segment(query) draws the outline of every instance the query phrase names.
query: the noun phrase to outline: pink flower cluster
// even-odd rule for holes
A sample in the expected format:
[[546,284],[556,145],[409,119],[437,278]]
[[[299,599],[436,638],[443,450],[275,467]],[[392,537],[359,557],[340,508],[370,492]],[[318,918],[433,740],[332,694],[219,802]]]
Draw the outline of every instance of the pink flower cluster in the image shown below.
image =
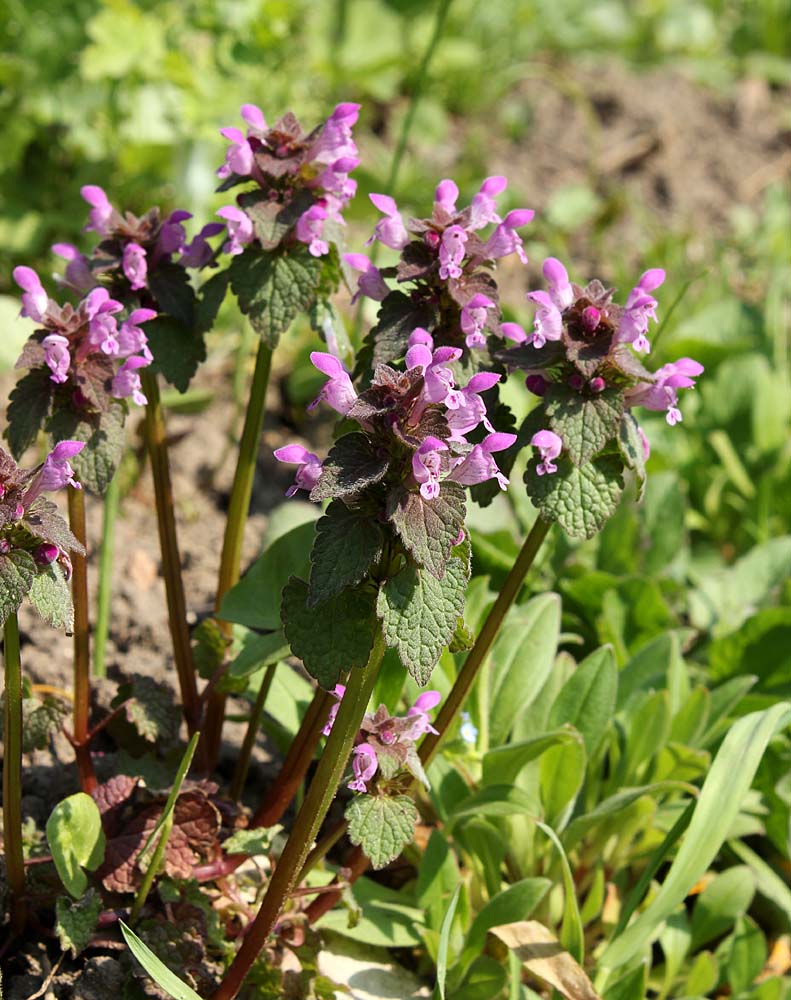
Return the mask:
[[[458,187],[451,179],[445,179],[437,186],[431,218],[405,222],[394,198],[381,194],[371,194],[371,201],[383,215],[368,243],[376,240],[393,249],[403,251],[412,246],[411,256],[422,261],[424,277],[434,273],[448,288],[461,307],[460,324],[467,348],[478,349],[486,347],[485,331],[498,313],[497,303],[483,292],[468,289],[469,280],[477,268],[514,253],[524,263],[528,263],[521,237],[517,231],[532,220],[534,212],[527,209],[511,210],[503,219],[498,213],[496,199],[507,187],[507,179],[501,176],[492,176],[485,180],[469,205],[461,209],[457,207]],[[383,275],[363,254],[347,254],[344,261],[353,269],[360,272],[357,293],[381,301],[390,292]],[[490,224],[495,228],[484,241],[478,233]]]
[[23,291],[21,315],[32,319],[44,329],[45,335],[40,342],[43,353],[42,362],[49,368],[51,381],[57,384],[67,383],[77,367],[86,363],[92,357],[111,357],[122,362],[112,378],[111,395],[117,399],[130,398],[141,406],[148,401],[142,391],[139,369],[148,365],[153,360],[142,325],[157,316],[155,311],[143,308],[134,310],[119,324],[117,316],[124,308],[122,303],[111,298],[104,287],[94,287],[76,307],[59,305],[47,295],[36,272],[27,267],[16,267],[13,273],[14,280]]
[[[422,376],[422,387],[413,404],[409,418],[410,425],[417,426],[426,409],[431,405],[444,407],[444,415],[451,432],[447,443],[432,435],[426,436],[412,454],[411,474],[424,499],[431,500],[438,496],[443,478],[469,487],[495,477],[503,490],[507,488],[508,480],[499,470],[493,455],[510,447],[516,441],[516,434],[496,433],[488,418],[486,406],[481,394],[496,384],[501,377],[498,373],[482,372],[473,375],[463,388],[456,388],[454,373],[449,365],[461,356],[461,349],[449,347],[434,348],[432,337],[421,327],[412,333],[406,359],[407,372]],[[339,360],[329,353],[313,352],[311,358],[313,365],[329,378],[311,407],[323,401],[343,416],[353,415],[353,407],[358,397],[349,375]],[[286,493],[290,496],[300,489],[312,490],[323,470],[319,457],[296,444],[275,450],[276,460],[298,466],[295,481]],[[469,444],[465,436],[481,424],[488,433],[480,443]],[[356,418],[364,430],[371,430],[365,419]]]
[[[360,106],[352,103],[344,103],[337,106],[321,128],[307,136],[303,135],[293,115],[288,115],[270,128],[260,108],[251,104],[242,105],[241,115],[247,126],[245,133],[233,126],[219,130],[230,143],[224,164],[217,170],[218,176],[228,184],[249,179],[255,181],[271,200],[285,206],[306,190],[313,198],[312,203],[299,215],[294,228],[295,239],[306,245],[313,256],[324,256],[330,251],[326,228],[332,224],[344,225],[343,210],[355,193],[357,184],[349,175],[359,164],[358,152],[352,136],[352,129],[357,120]],[[226,205],[216,212],[225,221],[228,237],[223,250],[232,255],[240,254],[255,238],[252,218],[238,205]]]
[[[158,210],[153,210],[139,220],[128,212],[124,215],[114,208],[103,189],[95,185],[86,185],[81,188],[82,198],[91,206],[86,231],[94,232],[104,240],[109,240],[118,245],[107,248],[109,257],[117,256],[122,273],[134,292],[147,287],[149,271],[173,260],[185,267],[202,268],[213,259],[214,252],[207,240],[224,229],[221,223],[208,223],[189,243],[183,223],[193,216],[185,210],[174,210],[164,221],[160,221]],[[65,283],[79,292],[85,292],[98,285],[96,274],[89,258],[81,253],[75,245],[57,242],[52,248],[53,252],[68,262],[65,273]],[[97,271],[108,269],[104,263]]]
[[[392,777],[403,767],[407,768],[412,774],[427,785],[427,781],[416,750],[416,742],[427,733],[438,733],[431,722],[429,712],[437,706],[441,698],[439,691],[428,690],[420,695],[404,717],[391,716],[384,705],[380,705],[376,712],[365,714],[353,751],[352,766],[354,777],[347,787],[351,790],[363,793],[367,792],[367,785],[380,769],[385,777]],[[326,737],[330,734],[342,699],[345,693],[345,686],[339,683],[332,692],[338,701],[333,705],[323,732]]]

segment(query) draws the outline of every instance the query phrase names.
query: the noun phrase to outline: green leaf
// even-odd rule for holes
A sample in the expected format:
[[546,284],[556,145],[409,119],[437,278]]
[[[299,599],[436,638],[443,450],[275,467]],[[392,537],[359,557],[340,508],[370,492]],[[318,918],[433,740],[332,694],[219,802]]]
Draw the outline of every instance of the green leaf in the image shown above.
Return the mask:
[[444,481],[438,496],[431,500],[425,500],[419,492],[397,491],[388,500],[388,516],[402,542],[418,564],[426,568],[437,578],[441,579],[464,525],[466,511],[464,489],[457,483]]
[[98,921],[102,906],[101,896],[94,889],[90,889],[80,900],[73,901],[66,897],[58,897],[56,904],[56,932],[63,952],[70,949],[75,957],[88,945],[98,925]]
[[132,682],[121,684],[112,703],[114,707],[131,698],[125,709],[126,718],[131,723],[142,738],[151,743],[171,742],[177,738],[182,714],[178,705],[174,704],[172,690],[164,684],[156,681],[151,677],[143,675],[137,675]]
[[747,673],[755,674],[759,677],[757,690],[782,695],[791,694],[791,608],[785,607],[763,609],[748,619],[735,631],[726,636],[716,638],[711,644],[709,653],[710,675],[715,682]]
[[74,616],[70,588],[64,577],[63,570],[56,562],[37,574],[33,581],[29,595],[30,601],[44,620],[57,629],[63,629],[68,633],[73,632]]
[[557,521],[570,536],[578,538],[592,538],[616,509],[623,487],[621,461],[612,455],[605,455],[577,468],[566,458],[559,459],[557,472],[550,475],[538,476],[536,472],[537,459],[531,460],[525,473],[525,480],[528,494],[539,510],[543,519],[552,522]]
[[588,758],[592,757],[600,746],[615,708],[618,682],[618,670],[612,646],[604,646],[590,654],[580,665],[558,694],[550,713],[549,726],[555,729],[565,724],[571,724],[581,733]]
[[353,432],[340,437],[330,450],[323,464],[323,470],[317,483],[309,495],[312,501],[350,497],[381,481],[387,472],[389,465],[389,456],[383,452],[362,432]]
[[388,646],[397,648],[401,661],[414,679],[421,686],[427,684],[434,666],[445,648],[453,640],[459,618],[463,615],[467,572],[461,560],[454,557],[448,563],[444,577],[440,581],[429,573],[408,565],[388,580],[379,592],[377,603],[377,612],[382,622],[384,637]]
[[345,815],[349,825],[348,832],[352,845],[361,846],[375,870],[382,868],[398,857],[405,845],[413,841],[415,826],[420,816],[412,800],[406,796],[366,795],[356,795],[347,806]]
[[223,599],[218,615],[223,620],[238,623],[253,629],[275,631],[280,628],[281,593],[291,575],[307,578],[310,567],[309,556],[315,533],[315,525],[312,519],[308,522],[299,524],[273,540],[237,584],[228,591]]
[[431,332],[436,324],[436,313],[432,307],[421,302],[416,304],[411,297],[400,291],[393,291],[382,301],[377,318],[377,322],[368,335],[362,349],[358,354],[355,378],[365,374],[369,366],[371,370],[381,363],[388,363],[403,356],[407,350],[409,337],[415,327],[422,327]]
[[584,743],[580,735],[577,741],[571,741],[551,748],[542,756],[540,764],[540,787],[542,807],[548,822],[559,829],[564,828],[573,809],[584,779],[587,760]]
[[259,828],[238,830],[224,841],[222,845],[225,854],[239,853],[254,856],[266,854],[270,849],[273,837],[283,829],[279,826],[275,826],[265,829]]
[[201,285],[195,305],[195,327],[197,332],[203,334],[209,332],[213,327],[227,292],[230,277],[227,269],[215,273]]
[[[192,332],[194,324],[195,295],[186,269],[179,264],[171,263],[159,263],[148,275],[148,288],[157,305],[157,311],[166,313],[180,324],[185,331]],[[149,331],[149,323],[146,327],[147,336]]]
[[33,368],[19,380],[11,391],[7,413],[7,427],[5,433],[13,456],[18,460],[29,446],[35,442],[38,433],[43,427],[49,412],[54,384],[50,380],[51,373],[47,367]]
[[764,966],[767,956],[767,944],[763,933],[756,923],[748,916],[738,918],[732,938],[727,948],[728,956],[725,965],[725,975],[734,995],[740,995],[751,986]]
[[646,484],[645,453],[642,439],[639,432],[639,426],[635,418],[630,412],[625,412],[618,428],[618,446],[626,467],[635,473],[637,484],[637,498],[638,502],[643,499]]
[[607,988],[603,995],[603,1000],[633,1000],[645,997],[646,993],[648,970],[648,961],[643,961],[634,969],[630,971]]
[[185,393],[200,363],[206,359],[206,347],[203,335],[191,327],[184,326],[181,322],[169,316],[163,315],[146,322],[145,330],[154,359],[148,370],[153,374],[159,373],[181,393]]
[[99,808],[89,795],[80,792],[63,799],[53,810],[47,822],[46,829],[47,839],[56,869],[63,885],[75,899],[79,899],[86,890],[88,882],[83,868],[93,871],[97,869],[104,859],[105,841]]
[[7,618],[18,610],[23,600],[31,589],[37,570],[33,557],[26,551],[15,549],[8,553],[0,555],[0,626],[4,625]]
[[618,388],[605,388],[602,392],[588,396],[575,392],[562,383],[551,383],[545,398],[545,412],[549,420],[549,427],[562,438],[564,447],[575,466],[582,466],[603,448],[605,444],[617,435],[623,413],[623,392]]
[[255,234],[265,251],[272,251],[278,246],[286,235],[294,226],[302,214],[315,202],[310,192],[303,189],[285,208],[277,201],[272,201],[267,191],[257,190],[246,192],[239,196],[238,202],[252,222]]
[[713,879],[696,898],[691,924],[692,940],[690,946],[692,952],[700,950],[703,946],[720,937],[732,928],[737,919],[746,913],[752,902],[755,892],[755,881],[752,873],[747,866],[736,866],[716,875]]
[[579,741],[579,733],[570,729],[559,729],[527,740],[501,746],[489,751],[484,755],[482,763],[482,783],[486,785],[501,784],[515,781],[516,777],[527,764],[541,756],[546,750],[557,745]]
[[465,952],[479,953],[485,941],[487,932],[493,927],[523,919],[529,916],[542,900],[552,886],[551,880],[540,877],[523,879],[509,886],[495,896],[480,910],[470,928],[465,946]]
[[123,936],[126,943],[135,958],[156,983],[175,1000],[201,1000],[198,994],[189,986],[181,980],[164,965],[148,947],[123,921],[119,921]]
[[338,595],[312,607],[308,605],[309,585],[293,576],[284,588],[282,598],[282,616],[284,632],[294,654],[301,659],[307,671],[327,690],[333,689],[343,672],[366,665],[373,644],[375,625],[375,593],[371,590],[347,590]]
[[63,440],[78,440],[87,442],[81,452],[70,460],[75,472],[75,479],[96,494],[103,495],[114,475],[123,453],[125,443],[124,420],[124,407],[113,403],[109,410],[97,415],[89,421],[66,409],[58,410],[49,421],[46,430],[53,444]]
[[381,555],[384,537],[380,526],[368,516],[360,511],[348,508],[342,501],[333,501],[316,524],[317,532],[311,552],[310,589],[309,604],[313,606],[334,596],[344,589],[357,585],[365,579],[371,566]]
[[490,742],[494,747],[505,743],[515,723],[529,707],[542,689],[553,667],[560,627],[561,603],[557,594],[543,594],[530,600],[527,604],[511,608],[499,632],[491,653]]
[[456,886],[450,901],[441,925],[436,967],[436,983],[440,1000],[445,1000],[445,987],[447,971],[450,936],[452,926],[462,885],[460,881]]
[[247,248],[242,254],[235,256],[229,268],[231,286],[238,300],[240,309],[249,319],[254,329],[271,348],[276,347],[281,334],[285,332],[298,314],[309,310],[315,299],[321,276],[321,264],[318,258],[311,256],[306,247],[300,245],[287,251],[270,252]]
[[610,943],[601,958],[601,968],[616,969],[627,962],[654,937],[657,929],[674,910],[713,861],[733,822],[749,789],[765,749],[775,732],[788,722],[791,706],[787,703],[780,703],[767,710],[750,714],[738,720],[725,738],[708,774],[684,840],[659,891],[646,908],[621,936]]
[[403,888],[398,892],[365,877],[361,877],[351,887],[351,894],[355,903],[359,908],[356,921],[351,924],[347,913],[339,907],[324,916],[317,924],[318,929],[329,929],[369,946],[398,947],[412,947],[422,944],[421,932],[425,929],[423,912],[413,905],[407,905],[406,900],[412,899]]
[[454,823],[468,816],[480,817],[491,816],[508,816],[535,812],[535,800],[519,788],[506,784],[488,786],[463,798],[453,809],[448,818],[448,823]]
[[552,842],[560,856],[564,887],[564,906],[560,937],[561,944],[578,963],[582,964],[584,960],[584,932],[577,899],[575,883],[567,855],[558,836],[551,827],[535,819],[536,824]]
[[661,781],[633,788],[622,788],[616,793],[603,800],[591,811],[575,818],[564,831],[563,840],[566,849],[569,853],[588,831],[602,822],[612,818],[628,808],[636,801],[645,795],[658,796],[659,794],[682,791],[694,795],[697,791],[694,786],[678,781]]
[[40,702],[35,699],[23,699],[24,724],[22,745],[23,753],[29,753],[36,749],[42,750],[47,748],[52,737],[61,729],[65,717],[68,713],[64,703],[50,695],[46,695]]
[[243,638],[241,650],[228,667],[227,675],[235,681],[244,680],[260,668],[278,662],[288,655],[289,646],[281,629],[273,632],[262,635],[251,631]]

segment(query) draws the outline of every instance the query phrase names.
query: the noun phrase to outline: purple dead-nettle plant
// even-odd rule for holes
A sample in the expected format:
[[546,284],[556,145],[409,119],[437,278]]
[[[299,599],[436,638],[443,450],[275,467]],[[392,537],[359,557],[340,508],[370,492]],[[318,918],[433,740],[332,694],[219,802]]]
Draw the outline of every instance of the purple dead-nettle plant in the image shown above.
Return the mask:
[[71,532],[55,504],[43,495],[66,487],[81,488],[70,461],[83,450],[84,442],[65,440],[55,446],[41,465],[32,470],[22,470],[8,453],[0,448],[0,627],[27,595],[41,615],[54,626],[68,629],[72,627],[72,606],[67,582],[71,575],[71,553],[83,553],[83,548]]
[[645,464],[651,448],[632,411],[635,406],[664,412],[671,427],[682,419],[678,390],[693,388],[704,367],[688,357],[668,364],[651,373],[637,356],[650,352],[649,327],[657,318],[658,302],[652,293],[664,283],[665,271],[656,268],[644,272],[622,306],[613,301],[614,291],[595,279],[583,287],[570,281],[565,265],[551,257],[542,266],[548,288],[529,292],[527,297],[536,307],[533,331],[529,334],[514,323],[505,334],[519,345],[498,355],[501,362],[526,372],[526,387],[542,401],[526,420],[519,437],[537,451],[524,476],[528,492],[545,521],[558,521],[571,536],[590,537],[598,531],[615,509],[623,488],[624,469],[633,470],[641,496],[645,479]]
[[[462,367],[472,371],[478,368],[489,337],[500,334],[499,292],[491,270],[499,259],[514,254],[525,264],[527,260],[519,231],[533,219],[532,209],[514,209],[501,218],[496,201],[508,185],[505,177],[495,176],[486,179],[467,207],[458,208],[459,191],[453,180],[443,180],[436,189],[432,214],[429,218],[404,220],[393,197],[372,193],[371,200],[382,215],[369,242],[376,240],[401,254],[395,267],[376,268],[364,254],[347,254],[344,262],[357,273],[357,293],[381,302],[377,323],[371,331],[358,361],[358,371],[403,358],[410,344],[410,336],[417,327],[428,331],[438,346],[459,347]],[[395,289],[387,284],[395,279]]]

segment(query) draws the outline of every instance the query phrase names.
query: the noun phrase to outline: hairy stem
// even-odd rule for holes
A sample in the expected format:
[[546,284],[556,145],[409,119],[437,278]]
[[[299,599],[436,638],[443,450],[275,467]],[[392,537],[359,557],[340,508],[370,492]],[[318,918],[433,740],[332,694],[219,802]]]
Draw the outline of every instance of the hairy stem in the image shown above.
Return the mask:
[[5,686],[4,697],[3,823],[5,860],[8,884],[11,894],[11,922],[13,930],[18,934],[23,929],[26,917],[26,909],[24,897],[25,877],[22,843],[21,789],[22,767],[22,683],[18,623],[16,613],[11,613],[5,622],[4,633]]
[[[73,737],[81,790],[91,795],[97,784],[90,753],[89,721],[90,703],[90,637],[87,571],[87,556],[75,553],[73,557],[72,592],[74,611],[74,633],[73,642],[74,656],[73,699]],[[84,491],[68,488],[68,507],[70,530],[87,551],[87,539]]]
[[303,718],[300,728],[290,746],[280,772],[268,790],[266,796],[252,818],[252,827],[268,827],[278,822],[284,814],[305,776],[313,758],[329,714],[329,710],[335,699],[330,693],[318,688]]
[[267,667],[248,721],[248,726],[236,765],[230,791],[231,798],[236,802],[241,798],[249,770],[251,757],[259,729],[264,706],[278,665],[276,661]]
[[[266,395],[271,367],[272,349],[262,340],[259,345],[229,504],[219,570],[215,607],[218,612],[226,592],[239,580],[242,545],[245,526],[248,514],[264,416]],[[208,702],[204,736],[207,758],[210,771],[216,766],[220,748],[225,711],[225,694],[214,692]],[[226,630],[230,635],[230,625]]]
[[160,545],[172,644],[182,700],[182,707],[190,736],[199,728],[199,708],[196,676],[187,621],[186,602],[181,571],[181,561],[177,537],[173,495],[165,427],[157,377],[144,368],[141,373],[144,392],[148,400],[145,410],[145,433],[154,484]]
[[270,882],[258,913],[225,977],[211,1000],[230,1000],[237,995],[248,972],[267,940],[286,900],[296,884],[307,856],[335,795],[370,697],[384,652],[384,640],[378,628],[377,634],[367,665],[362,669],[353,669],[349,676],[345,695],[340,704],[338,714],[304,801]]
[[104,498],[102,537],[100,554],[96,621],[94,633],[93,660],[94,676],[99,677],[106,677],[106,645],[109,631],[110,607],[112,592],[112,573],[114,553],[115,527],[120,501],[120,467],[108,485]]
[[[539,518],[533,525],[507,578],[479,633],[478,637],[440,710],[434,724],[438,734],[427,734],[419,749],[419,755],[424,767],[428,766],[463,706],[498,633],[500,626],[522,587],[525,578],[551,526]],[[334,893],[326,893],[316,899],[306,911],[309,922],[314,922],[335,905],[340,897],[340,888]],[[367,870],[368,862],[361,848],[355,847],[344,865],[352,870],[349,880],[353,881]],[[333,837],[337,840],[346,829],[346,824],[343,820],[325,839]],[[317,863],[322,855],[315,851]]]

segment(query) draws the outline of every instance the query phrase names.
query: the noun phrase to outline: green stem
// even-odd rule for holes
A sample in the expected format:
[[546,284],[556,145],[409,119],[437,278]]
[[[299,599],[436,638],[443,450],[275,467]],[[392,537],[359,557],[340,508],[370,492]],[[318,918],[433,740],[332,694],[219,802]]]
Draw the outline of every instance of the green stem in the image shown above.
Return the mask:
[[108,486],[104,498],[103,523],[100,555],[96,620],[94,635],[93,662],[95,677],[106,677],[106,646],[109,630],[110,608],[112,592],[112,575],[114,554],[115,526],[120,503],[121,477],[119,467]]
[[25,924],[26,910],[24,897],[25,877],[22,843],[21,788],[22,770],[22,683],[18,623],[15,611],[6,618],[4,630],[5,689],[4,696],[3,824],[5,859],[7,879],[12,898],[11,913],[12,928],[17,933],[21,932]]
[[157,376],[143,368],[141,375],[144,392],[148,400],[145,410],[145,424],[146,440],[154,485],[160,545],[168,611],[168,616],[175,663],[181,694],[183,711],[190,736],[199,728],[200,713],[195,670],[187,621],[186,602],[181,573],[181,559],[177,539],[174,503],[164,419],[160,398]]
[[319,687],[307,710],[297,733],[291,744],[278,776],[269,788],[265,797],[252,819],[252,827],[268,827],[278,822],[285,812],[303,780],[313,758],[327,720],[334,696]]
[[[226,592],[239,580],[243,536],[249,509],[265,410],[266,395],[271,367],[272,349],[262,340],[259,345],[232,488],[229,503],[219,570],[215,607],[218,612]],[[225,711],[225,695],[214,691],[208,702],[204,736],[209,771],[214,769],[219,754]]]
[[173,815],[171,814],[164,823],[159,839],[134,900],[130,913],[129,922],[132,927],[136,923],[145,902],[155,879],[162,867],[168,842],[173,826]]
[[89,721],[90,703],[90,636],[87,570],[87,539],[84,491],[70,488],[67,495],[70,529],[86,551],[86,555],[74,554],[72,561],[72,593],[74,609],[74,628],[73,647],[74,651],[73,686],[73,735],[80,785],[83,792],[91,795],[97,784],[90,753]]
[[384,639],[378,629],[368,662],[364,668],[351,671],[339,711],[304,802],[297,816],[287,843],[274,871],[257,916],[245,935],[242,945],[222,982],[213,995],[212,1000],[230,1000],[237,995],[247,974],[267,940],[285,902],[296,883],[314,840],[333,800],[366,709],[384,652]]
[[235,801],[240,801],[248,775],[251,757],[259,729],[264,707],[274,676],[278,663],[274,662],[267,667],[264,675],[248,722],[248,726],[236,765],[230,791],[231,798]]
[[[550,526],[539,518],[535,522],[525,541],[483,626],[434,723],[438,734],[427,734],[420,746],[419,755],[424,767],[428,766],[464,704],[495,639],[504,618],[517,597]],[[309,922],[313,923],[334,906],[340,895],[339,891],[324,893],[309,906],[306,913]],[[352,852],[345,866],[351,870],[350,882],[363,874],[367,867],[367,858],[358,846]],[[340,836],[347,828],[344,820],[328,836]],[[320,860],[320,855],[315,851],[315,861]]]

